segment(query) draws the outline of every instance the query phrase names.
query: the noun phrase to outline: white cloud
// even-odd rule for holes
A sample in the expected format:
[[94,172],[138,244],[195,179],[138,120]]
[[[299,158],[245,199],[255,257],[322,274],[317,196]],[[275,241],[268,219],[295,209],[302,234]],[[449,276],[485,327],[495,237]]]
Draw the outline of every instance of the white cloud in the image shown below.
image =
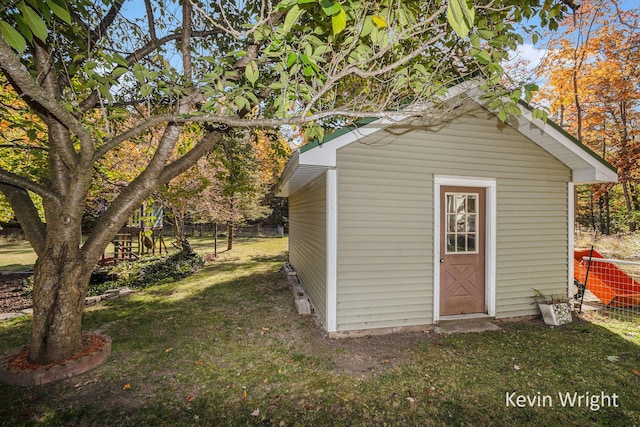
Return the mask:
[[539,48],[530,43],[526,43],[519,45],[516,50],[511,52],[508,62],[507,60],[505,66],[510,74],[522,77],[526,76],[526,80],[535,81],[539,80],[541,78],[535,74],[535,70],[543,59],[547,52],[547,49]]

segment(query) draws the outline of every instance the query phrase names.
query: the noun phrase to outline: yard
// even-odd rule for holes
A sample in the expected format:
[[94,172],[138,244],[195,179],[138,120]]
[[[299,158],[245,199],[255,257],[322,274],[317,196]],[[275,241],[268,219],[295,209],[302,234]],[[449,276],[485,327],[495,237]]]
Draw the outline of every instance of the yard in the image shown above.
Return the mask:
[[[99,330],[113,338],[112,354],[105,364],[80,376],[45,386],[24,388],[0,385],[0,425],[14,425],[342,425],[640,425],[640,324],[593,317],[554,329],[535,321],[500,324],[502,331],[470,334],[440,335],[433,332],[327,340],[314,318],[297,316],[290,289],[280,269],[286,258],[286,239],[246,237],[238,239],[235,248],[187,279],[151,288],[87,309],[84,326],[87,331]],[[28,341],[30,318],[24,317],[0,323],[0,357]],[[211,248],[195,241],[194,247],[209,252]]]

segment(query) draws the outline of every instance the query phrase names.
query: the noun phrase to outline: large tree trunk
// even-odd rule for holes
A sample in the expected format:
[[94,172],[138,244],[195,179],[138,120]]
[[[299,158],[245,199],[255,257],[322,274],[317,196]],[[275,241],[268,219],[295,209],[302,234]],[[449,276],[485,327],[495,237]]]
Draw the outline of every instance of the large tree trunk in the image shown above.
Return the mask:
[[60,361],[71,356],[81,349],[82,343],[82,320],[85,298],[93,265],[83,261],[77,249],[72,249],[66,242],[61,245],[53,245],[39,258],[35,265],[34,276],[33,308],[34,312],[31,340],[28,355],[29,362],[44,364]]

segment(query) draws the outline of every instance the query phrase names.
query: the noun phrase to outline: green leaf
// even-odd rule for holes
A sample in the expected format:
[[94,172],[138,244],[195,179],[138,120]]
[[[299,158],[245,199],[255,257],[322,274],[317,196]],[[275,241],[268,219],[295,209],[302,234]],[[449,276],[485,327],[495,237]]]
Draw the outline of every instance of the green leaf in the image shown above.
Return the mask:
[[48,34],[47,26],[40,16],[29,6],[23,3],[21,3],[18,7],[21,11],[24,17],[27,24],[31,30],[34,36],[35,36],[42,41],[46,41]]
[[506,111],[505,111],[504,107],[500,107],[498,115],[498,118],[503,122],[505,122],[507,117]]
[[245,75],[250,83],[254,86],[259,77],[259,70],[257,65],[255,61],[251,60],[247,65],[245,69]]
[[116,67],[112,72],[112,76],[115,78],[117,78],[124,74],[128,71],[126,68],[122,67]]
[[491,62],[491,58],[489,54],[486,50],[480,50],[477,55],[475,55],[478,59],[479,62],[484,65],[488,64]]
[[492,38],[494,34],[493,32],[489,30],[484,30],[480,29],[477,31],[479,36],[483,38],[484,40],[488,40]]
[[539,39],[539,34],[537,32],[532,34],[532,40],[533,44],[537,44],[537,43]]
[[371,16],[367,16],[364,21],[363,27],[361,33],[361,37],[365,37],[371,33],[374,28],[374,24]]
[[116,52],[116,53],[113,54],[112,58],[115,63],[119,65],[124,67],[128,67],[129,65],[126,60],[123,56]]
[[282,33],[285,34],[289,33],[291,29],[306,10],[302,9],[296,4],[290,9],[285,18],[283,26],[281,30]]
[[147,97],[151,95],[153,91],[153,87],[151,85],[147,84],[143,84],[140,88],[140,92],[143,97]]
[[291,52],[290,52],[287,58],[286,65],[287,68],[289,68],[297,61],[298,57],[295,53]]
[[546,122],[548,117],[548,113],[546,111],[539,109],[535,109],[532,113],[532,117],[535,119],[539,119],[545,122]]
[[305,65],[303,68],[303,75],[306,77],[311,77],[314,73],[313,67],[310,65]]
[[26,41],[22,35],[15,30],[11,25],[4,21],[0,21],[0,33],[5,41],[14,49],[20,53],[22,53],[26,47]]
[[71,17],[64,2],[61,4],[56,3],[54,0],[46,0],[46,3],[53,13],[56,16],[66,23],[71,25]]
[[346,27],[346,15],[345,10],[341,8],[339,13],[336,15],[332,16],[332,26],[333,34],[336,35],[342,32]]
[[469,7],[466,0],[449,0],[447,10],[447,19],[453,30],[462,38],[466,37],[473,25],[475,17],[474,9]]
[[14,15],[15,19],[15,23],[14,27],[30,44],[33,40],[33,35],[26,22],[24,18],[20,15]]
[[470,40],[472,47],[477,48],[475,49],[480,49],[481,45],[480,37],[476,34],[471,34],[470,36]]
[[250,104],[248,100],[245,98],[241,96],[238,96],[238,97],[234,99],[234,102],[238,108],[238,109],[242,110],[245,106],[248,110],[250,108]]
[[343,10],[341,4],[337,2],[335,2],[328,0],[320,0],[320,4],[324,12],[327,16],[332,16],[338,13],[342,10]]

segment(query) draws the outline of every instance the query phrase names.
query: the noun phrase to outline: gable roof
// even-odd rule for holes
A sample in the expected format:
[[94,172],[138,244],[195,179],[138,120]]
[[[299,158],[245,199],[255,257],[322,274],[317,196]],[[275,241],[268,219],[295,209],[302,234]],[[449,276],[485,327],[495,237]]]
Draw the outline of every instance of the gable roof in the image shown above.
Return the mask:
[[[572,170],[572,179],[574,183],[618,182],[616,169],[553,122],[533,118],[531,109],[525,102],[519,102],[521,116],[511,116],[506,123],[538,145]],[[412,115],[400,113],[393,117],[377,119],[373,118],[360,120],[353,125],[342,128],[326,136],[323,142],[313,141],[301,147],[293,153],[283,172],[276,192],[276,196],[287,197],[326,171],[336,166],[336,154],[338,149],[372,134],[412,118]],[[491,111],[481,99],[480,80],[474,79],[459,84],[450,88],[444,102],[463,96]]]

